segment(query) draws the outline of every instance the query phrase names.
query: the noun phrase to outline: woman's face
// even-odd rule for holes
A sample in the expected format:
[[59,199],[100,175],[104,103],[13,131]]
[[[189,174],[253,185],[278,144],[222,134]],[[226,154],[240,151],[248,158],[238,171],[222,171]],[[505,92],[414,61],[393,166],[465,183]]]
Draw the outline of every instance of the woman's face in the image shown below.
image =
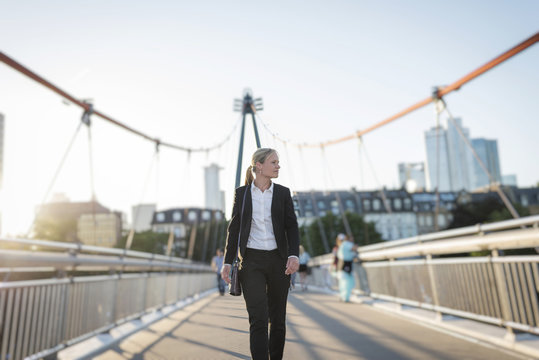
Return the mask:
[[257,168],[260,172],[257,172],[257,175],[261,175],[270,178],[277,178],[279,174],[280,165],[279,164],[279,156],[275,153],[273,153],[267,157],[263,164],[259,162],[256,164]]

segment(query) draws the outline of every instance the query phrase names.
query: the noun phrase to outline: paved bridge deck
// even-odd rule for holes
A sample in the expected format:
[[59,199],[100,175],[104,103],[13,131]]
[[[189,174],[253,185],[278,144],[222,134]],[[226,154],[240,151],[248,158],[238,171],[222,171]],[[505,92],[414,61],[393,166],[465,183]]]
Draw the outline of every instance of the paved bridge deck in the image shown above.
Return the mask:
[[[522,359],[500,349],[486,346],[446,334],[361,304],[343,303],[332,295],[310,292],[292,292],[289,298],[287,325],[287,339],[284,358],[289,359],[430,359]],[[169,315],[145,329],[130,336],[114,347],[100,354],[96,359],[250,359],[248,339],[248,321],[243,298],[213,294]]]

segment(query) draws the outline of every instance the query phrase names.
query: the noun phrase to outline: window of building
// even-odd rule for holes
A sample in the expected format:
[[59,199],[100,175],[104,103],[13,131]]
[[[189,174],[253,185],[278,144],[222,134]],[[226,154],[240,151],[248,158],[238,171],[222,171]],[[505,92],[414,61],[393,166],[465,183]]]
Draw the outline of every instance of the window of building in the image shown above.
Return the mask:
[[188,220],[192,222],[196,221],[197,219],[197,213],[194,211],[189,211],[188,214]]
[[447,226],[446,225],[446,219],[444,215],[442,214],[438,214],[438,226],[443,227]]
[[404,201],[404,209],[407,210],[411,210],[412,208],[412,202],[410,198],[405,198]]
[[305,215],[306,217],[310,217],[314,216],[314,215],[313,211],[308,210],[310,211],[305,211]]
[[397,211],[402,209],[402,200],[400,198],[396,198],[394,199],[393,200],[393,205],[395,210],[397,210]]
[[317,203],[317,205],[320,211],[321,210],[326,208],[326,205],[324,201],[323,200],[319,200]]
[[363,208],[365,212],[366,210],[366,212],[371,210],[371,204],[369,199],[363,199]]
[[425,217],[427,227],[428,226],[433,226],[433,216],[431,215],[426,215]]
[[173,217],[173,221],[176,222],[180,222],[182,219],[182,215],[180,211],[174,211],[172,217]]
[[420,227],[421,225],[421,227],[425,226],[425,220],[423,215],[418,215],[418,223]]
[[380,211],[381,209],[381,203],[380,199],[373,199],[373,210],[376,211]]
[[521,195],[520,199],[521,201],[520,200],[521,205],[527,207],[529,205],[528,198],[526,195]]
[[214,214],[215,220],[217,220],[218,221],[222,219],[222,217],[221,212],[217,212]]
[[331,203],[331,210],[333,214],[338,215],[340,211],[339,210],[338,202],[336,200],[332,200]]
[[174,230],[174,235],[176,238],[180,238],[184,236],[184,232],[181,230],[184,230],[180,227],[175,227]]
[[305,210],[312,210],[312,203],[310,199],[306,199],[304,202],[304,206]]
[[211,215],[210,211],[206,211],[202,212],[202,219],[205,221],[209,221],[211,217]]
[[156,216],[156,220],[159,222],[164,222],[165,220],[165,213],[161,212],[162,213],[157,213]]
[[347,210],[351,211],[355,211],[355,205],[353,200],[351,199],[346,199],[345,202],[345,206]]

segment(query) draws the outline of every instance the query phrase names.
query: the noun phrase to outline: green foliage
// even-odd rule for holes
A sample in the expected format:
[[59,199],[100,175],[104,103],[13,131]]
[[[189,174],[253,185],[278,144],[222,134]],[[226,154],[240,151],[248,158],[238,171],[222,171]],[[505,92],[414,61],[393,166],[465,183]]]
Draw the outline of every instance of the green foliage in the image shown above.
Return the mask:
[[[131,246],[131,250],[139,251],[158,254],[165,254],[168,241],[169,233],[158,233],[151,231],[145,231],[143,232],[135,233]],[[126,242],[129,235],[124,235],[120,240],[116,246],[116,248],[125,248]]]
[[[462,205],[458,205],[452,213],[453,215],[453,220],[449,226],[449,228],[456,228],[474,225],[480,223],[488,223],[511,219],[513,219],[508,209],[496,198],[488,198],[480,202],[473,202]],[[513,204],[520,216],[529,216],[529,210],[517,203]]]
[[[383,241],[380,234],[376,231],[374,223],[368,223],[364,222],[363,217],[357,213],[345,212],[348,221],[356,244],[362,246]],[[327,253],[322,236],[321,237],[320,226],[316,220],[309,225],[300,227],[300,236],[302,244],[313,256],[321,255]],[[346,233],[343,221],[341,216],[329,213],[319,219],[321,223],[327,238],[329,250],[330,252],[335,243],[335,239],[339,233]]]
[[[227,224],[226,220],[219,223],[213,223],[209,225],[203,224],[198,225],[195,238],[195,242],[193,252],[193,260],[198,261],[204,261],[209,263],[215,252],[215,247],[224,247],[225,237]],[[151,231],[135,233],[131,247],[131,250],[146,252],[165,255],[168,243],[169,233],[158,233]],[[129,235],[124,235],[116,246],[118,248],[124,248]],[[191,227],[187,225],[186,234],[187,245],[185,249],[187,255],[189,244],[191,231]],[[180,248],[173,250],[172,256],[180,257]],[[205,256],[201,255],[205,248]]]
[[59,218],[38,217],[34,225],[33,232],[33,238],[43,240],[47,240],[65,242],[77,242],[77,221],[74,219],[69,219],[67,220]]

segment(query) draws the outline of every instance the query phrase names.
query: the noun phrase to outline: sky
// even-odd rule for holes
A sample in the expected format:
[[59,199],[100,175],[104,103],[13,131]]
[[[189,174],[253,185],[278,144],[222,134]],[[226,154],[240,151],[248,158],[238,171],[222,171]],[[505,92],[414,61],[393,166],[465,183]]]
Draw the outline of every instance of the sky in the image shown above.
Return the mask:
[[[364,136],[361,148],[357,139],[326,148],[299,148],[297,144],[318,143],[346,136],[380,121],[429,96],[433,86],[448,85],[537,32],[538,1],[345,1],[202,1],[15,1],[0,0],[0,50],[77,98],[91,99],[96,109],[136,129],[167,142],[193,148],[208,147],[231,138],[215,152],[188,153],[161,147],[158,160],[153,161],[156,146],[93,116],[90,143],[87,128],[82,126],[48,197],[43,199],[63,156],[79,124],[82,110],[7,66],[0,63],[0,113],[5,114],[4,181],[0,194],[3,235],[25,234],[32,221],[35,207],[56,193],[64,193],[73,201],[88,201],[92,195],[90,152],[92,156],[95,195],[104,206],[130,214],[130,207],[139,203],[156,203],[159,209],[204,205],[203,167],[215,162],[221,166],[221,188],[226,192],[226,209],[230,212],[237,164],[240,114],[233,111],[233,102],[248,87],[265,102],[258,123],[262,146],[278,148],[281,162],[281,176],[275,181],[296,190],[367,189],[398,188],[397,163],[426,161],[424,132],[436,124],[433,104]],[[535,186],[539,180],[539,122],[536,101],[539,90],[539,47],[535,45],[445,97],[450,113],[461,118],[473,137],[497,138],[502,174],[516,174],[520,187]],[[250,118],[247,126],[242,175],[256,146]]]

